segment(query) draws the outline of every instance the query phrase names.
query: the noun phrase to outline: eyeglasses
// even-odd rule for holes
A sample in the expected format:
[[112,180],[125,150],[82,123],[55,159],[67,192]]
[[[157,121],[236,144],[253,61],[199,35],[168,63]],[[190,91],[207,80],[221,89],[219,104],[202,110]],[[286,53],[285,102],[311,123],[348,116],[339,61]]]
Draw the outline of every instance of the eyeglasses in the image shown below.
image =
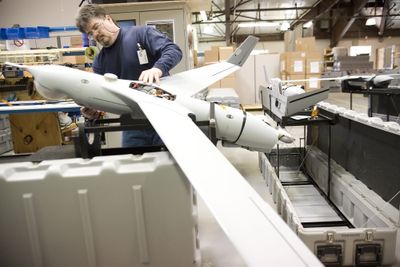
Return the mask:
[[101,29],[104,25],[104,22],[102,21],[100,22],[96,22],[87,33],[90,37],[93,37],[94,33],[98,33],[96,32]]

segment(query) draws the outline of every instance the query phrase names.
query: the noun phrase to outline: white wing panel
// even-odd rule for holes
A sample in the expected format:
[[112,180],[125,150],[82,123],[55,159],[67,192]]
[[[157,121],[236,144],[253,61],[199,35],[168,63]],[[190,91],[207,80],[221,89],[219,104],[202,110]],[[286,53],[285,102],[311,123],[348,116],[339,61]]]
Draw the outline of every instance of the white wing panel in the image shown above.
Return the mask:
[[195,189],[205,202],[227,235],[249,266],[323,266],[312,253],[285,223],[245,180],[232,165],[185,114],[179,114],[171,109],[166,109],[155,103],[138,103]]
[[173,94],[181,96],[192,96],[197,93],[206,88],[210,85],[231,74],[240,68],[239,66],[226,62],[218,63],[194,69],[171,76],[168,76],[161,79],[159,87]]
[[258,194],[244,179],[240,174],[199,129],[188,116],[189,111],[174,101],[158,98],[130,89],[122,89],[116,84],[109,83],[104,89],[111,93],[129,107],[134,107],[138,104],[164,142],[186,176],[211,211],[222,228],[249,266],[323,266],[299,238],[291,230],[279,216]]

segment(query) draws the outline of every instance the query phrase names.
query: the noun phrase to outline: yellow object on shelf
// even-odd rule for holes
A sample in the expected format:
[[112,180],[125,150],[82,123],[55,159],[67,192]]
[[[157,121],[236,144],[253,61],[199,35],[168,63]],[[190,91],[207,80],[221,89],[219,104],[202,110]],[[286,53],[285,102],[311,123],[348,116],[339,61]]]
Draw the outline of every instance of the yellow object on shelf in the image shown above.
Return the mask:
[[98,48],[94,46],[90,46],[85,49],[85,55],[89,60],[93,60],[98,53],[99,52]]
[[317,119],[319,112],[318,107],[315,105],[312,110],[311,115],[311,119]]

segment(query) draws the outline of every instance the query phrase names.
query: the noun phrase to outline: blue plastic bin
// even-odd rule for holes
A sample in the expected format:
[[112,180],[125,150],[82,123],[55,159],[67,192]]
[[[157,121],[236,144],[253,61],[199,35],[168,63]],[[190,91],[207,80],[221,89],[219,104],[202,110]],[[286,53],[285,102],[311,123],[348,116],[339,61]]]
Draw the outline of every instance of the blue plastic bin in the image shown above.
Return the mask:
[[44,38],[48,38],[49,36],[49,27],[44,27],[41,26],[37,27],[27,27],[23,28],[24,30],[24,34],[26,39],[31,39]]
[[50,29],[49,27],[39,26],[37,27],[38,33],[38,38],[49,38],[49,29]]
[[6,36],[7,39],[10,40],[24,39],[25,37],[24,32],[24,28],[5,28]]
[[4,28],[0,28],[0,40],[7,40],[6,31],[6,29]]

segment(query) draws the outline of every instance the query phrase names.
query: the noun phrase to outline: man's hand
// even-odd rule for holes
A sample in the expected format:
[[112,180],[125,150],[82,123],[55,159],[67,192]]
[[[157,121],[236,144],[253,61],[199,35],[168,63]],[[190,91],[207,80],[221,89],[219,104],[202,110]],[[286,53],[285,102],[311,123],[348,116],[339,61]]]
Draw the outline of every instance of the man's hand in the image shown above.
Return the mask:
[[96,110],[91,108],[85,107],[81,107],[80,111],[82,115],[86,118],[90,120],[97,119],[100,117],[103,112],[101,111]]
[[160,69],[156,68],[151,68],[151,69],[143,71],[140,76],[139,79],[139,81],[143,81],[144,83],[148,83],[150,84],[156,82],[154,83],[159,84],[160,82],[160,77],[162,76],[162,72]]

